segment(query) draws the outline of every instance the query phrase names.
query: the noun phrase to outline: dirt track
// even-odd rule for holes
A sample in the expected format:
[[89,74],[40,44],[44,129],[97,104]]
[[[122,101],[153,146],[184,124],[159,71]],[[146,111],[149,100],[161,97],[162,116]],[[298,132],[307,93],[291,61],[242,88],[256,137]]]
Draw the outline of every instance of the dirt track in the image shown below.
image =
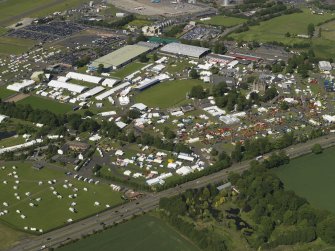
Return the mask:
[[3,101],[7,102],[13,102],[15,103],[26,98],[30,96],[31,95],[27,94],[19,93],[20,94],[15,94],[15,95],[8,98]]

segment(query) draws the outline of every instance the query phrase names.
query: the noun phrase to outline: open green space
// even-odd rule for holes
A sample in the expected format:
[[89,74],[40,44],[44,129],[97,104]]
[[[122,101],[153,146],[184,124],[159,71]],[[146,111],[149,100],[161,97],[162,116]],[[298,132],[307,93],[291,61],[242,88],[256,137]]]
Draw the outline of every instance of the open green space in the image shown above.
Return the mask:
[[124,67],[111,73],[111,76],[116,77],[122,79],[131,74],[139,70],[145,66],[146,64],[138,62],[132,62]]
[[0,147],[8,147],[21,144],[25,143],[25,139],[20,136],[15,136],[13,137],[12,137],[0,140]]
[[238,25],[243,23],[247,21],[246,20],[241,18],[231,17],[223,16],[219,15],[219,16],[210,17],[212,18],[210,20],[200,21],[201,20],[197,21],[200,23],[217,26],[230,27]]
[[286,188],[287,189],[295,191],[298,195],[307,199],[313,206],[335,212],[335,197],[332,195],[335,188],[335,170],[334,166],[335,156],[335,148],[330,148],[325,150],[322,154],[316,155],[308,155],[292,160],[289,164],[276,169],[275,172],[283,182]]
[[193,80],[189,79],[187,80],[179,80],[163,82],[141,92],[135,96],[135,101],[143,103],[150,107],[168,108],[178,104],[186,99],[186,95],[194,86],[198,85],[202,85],[206,88],[208,86],[199,80]]
[[[250,30],[240,33],[234,33],[229,36],[237,40],[246,41],[272,42],[274,41],[281,42],[288,45],[297,43],[308,42],[310,39],[297,38],[293,35],[307,35],[307,28],[308,24],[312,23],[316,25],[331,19],[334,18],[334,15],[327,13],[323,15],[319,15],[313,14],[307,9],[303,9],[303,12],[280,16],[264,22],[262,22],[258,25],[250,27]],[[291,37],[286,37],[285,35],[288,31],[291,35]]]
[[140,28],[147,25],[150,25],[152,22],[148,20],[142,19],[136,19],[132,21],[127,25],[132,26],[134,26],[138,28]]
[[32,1],[22,0],[15,0],[13,1],[0,1],[0,25],[2,26],[9,25],[16,21],[18,21],[22,18],[27,17],[38,17],[47,15],[57,11],[63,11],[72,7],[78,6],[80,4],[89,1],[85,0],[36,0]]
[[20,104],[27,105],[27,104],[31,105],[34,109],[48,110],[54,113],[61,114],[67,113],[68,112],[72,110],[72,105],[68,104],[59,103],[59,102],[46,98],[44,98],[36,96],[30,96],[18,102],[18,104]]
[[3,99],[7,98],[12,95],[16,93],[16,92],[9,90],[4,87],[0,87],[0,99]]
[[72,251],[77,250],[86,251],[97,250],[112,251],[116,250],[139,251],[145,250],[176,251],[186,251],[190,250],[195,251],[200,250],[199,248],[168,225],[162,220],[154,216],[144,215],[100,233],[59,249],[61,251]]
[[[112,206],[122,203],[121,194],[112,190],[107,184],[95,184],[77,180],[65,175],[63,170],[53,167],[52,169],[46,167],[41,170],[35,170],[30,162],[18,163],[5,163],[5,169],[0,168],[0,197],[1,211],[8,210],[8,214],[1,216],[0,220],[12,227],[21,230],[25,227],[41,229],[46,231],[65,224],[70,218],[74,221],[97,213],[105,209],[107,205]],[[69,210],[70,206],[76,209],[75,213]],[[50,180],[54,180],[53,184],[49,184]],[[76,197],[70,198],[76,193]],[[18,167],[14,170],[12,166]],[[73,202],[77,204],[71,206]],[[100,205],[95,205],[96,201]],[[21,218],[22,214],[26,218]],[[32,202],[34,206],[29,205]],[[13,186],[17,186],[16,190]],[[8,203],[7,207],[4,203]],[[38,198],[42,199],[39,202]]]
[[2,223],[0,223],[0,246],[1,250],[3,250],[10,247],[15,245],[16,244],[22,239],[28,235],[24,233],[13,229],[9,227]]
[[34,46],[36,42],[32,40],[26,39],[14,38],[10,37],[6,37],[2,36],[1,38],[0,36],[0,54],[17,54],[15,55],[21,54],[25,52]]

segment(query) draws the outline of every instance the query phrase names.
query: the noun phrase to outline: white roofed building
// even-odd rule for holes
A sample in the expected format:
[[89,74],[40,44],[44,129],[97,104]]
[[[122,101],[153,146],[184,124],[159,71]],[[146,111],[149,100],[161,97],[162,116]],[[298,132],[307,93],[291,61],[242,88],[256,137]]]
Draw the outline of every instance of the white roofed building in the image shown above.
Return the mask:
[[73,72],[69,72],[66,76],[69,80],[70,79],[81,81],[87,82],[95,84],[99,84],[102,80],[102,78],[95,76]]
[[75,84],[63,82],[58,81],[54,80],[51,80],[48,84],[48,86],[57,89],[65,89],[71,92],[77,93],[81,93],[87,89],[87,87]]

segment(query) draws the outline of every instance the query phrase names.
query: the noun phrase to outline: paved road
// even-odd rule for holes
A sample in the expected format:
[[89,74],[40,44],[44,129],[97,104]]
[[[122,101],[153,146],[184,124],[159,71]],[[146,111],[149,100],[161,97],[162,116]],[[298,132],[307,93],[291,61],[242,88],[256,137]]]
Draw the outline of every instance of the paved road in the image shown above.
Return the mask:
[[[111,225],[117,222],[120,222],[140,213],[149,211],[157,207],[159,202],[160,198],[173,196],[183,192],[187,189],[201,187],[211,183],[217,183],[225,180],[230,172],[236,172],[240,173],[249,168],[249,161],[244,161],[229,168],[207,176],[202,177],[196,180],[188,182],[180,186],[157,193],[149,194],[141,199],[122,205],[104,212],[100,214],[66,226],[40,236],[34,237],[24,240],[18,245],[10,250],[16,251],[29,250],[40,250],[42,245],[45,245],[49,247],[55,247],[72,239],[81,238],[83,235],[92,233],[95,230],[103,229],[102,222],[106,225]],[[324,147],[335,146],[335,134],[333,134],[309,141],[305,143],[292,146],[286,149],[286,152],[291,158],[303,155],[310,152],[311,147],[316,143],[320,144]]]

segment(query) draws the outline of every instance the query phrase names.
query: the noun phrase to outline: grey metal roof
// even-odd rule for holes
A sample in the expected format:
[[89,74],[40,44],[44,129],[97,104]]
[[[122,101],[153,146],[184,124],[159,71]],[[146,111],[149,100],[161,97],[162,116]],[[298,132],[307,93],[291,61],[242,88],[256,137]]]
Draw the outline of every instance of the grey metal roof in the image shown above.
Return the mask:
[[164,52],[174,54],[182,55],[190,57],[199,58],[204,54],[210,51],[208,48],[201,47],[189,45],[178,43],[170,43],[161,48],[161,51]]

